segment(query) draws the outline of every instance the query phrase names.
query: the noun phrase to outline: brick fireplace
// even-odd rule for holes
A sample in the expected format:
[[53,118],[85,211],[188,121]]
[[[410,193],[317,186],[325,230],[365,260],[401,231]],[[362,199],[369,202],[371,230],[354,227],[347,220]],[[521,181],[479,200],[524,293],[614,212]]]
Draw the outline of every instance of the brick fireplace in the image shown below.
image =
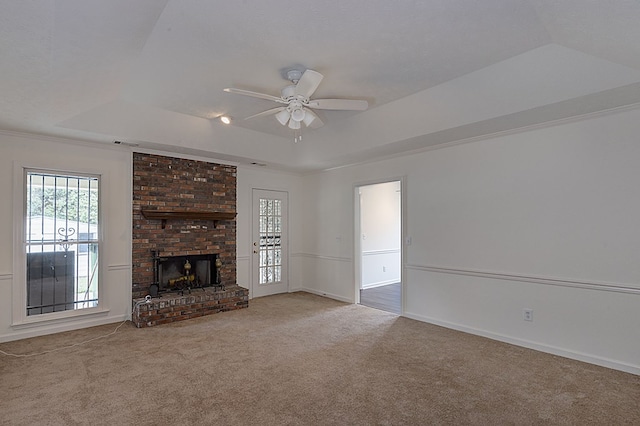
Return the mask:
[[[142,153],[133,153],[133,235],[132,268],[133,317],[137,327],[151,326],[248,306],[248,291],[236,284],[236,167],[232,166]],[[153,280],[158,278],[154,272],[154,256],[158,258],[177,257],[186,259],[207,256],[219,260],[219,268],[212,269],[220,276],[220,286],[213,286],[214,282],[204,283],[204,280],[216,280],[217,277],[198,278],[199,285],[195,285],[195,279],[186,274],[179,287],[171,288],[165,283],[165,291],[158,294]],[[153,299],[147,303],[145,296],[154,295]]]

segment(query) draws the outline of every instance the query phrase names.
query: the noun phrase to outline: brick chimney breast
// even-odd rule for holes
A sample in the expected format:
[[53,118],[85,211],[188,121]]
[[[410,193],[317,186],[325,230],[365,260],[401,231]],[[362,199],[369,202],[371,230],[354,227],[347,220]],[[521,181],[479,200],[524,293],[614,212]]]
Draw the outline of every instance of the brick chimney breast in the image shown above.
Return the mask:
[[134,152],[133,157],[133,197],[132,290],[134,299],[146,296],[153,281],[152,251],[156,250],[160,256],[182,256],[208,254],[217,254],[222,261],[221,274],[222,280],[226,286],[236,286],[236,218],[227,220],[187,219],[176,219],[160,220],[146,219],[141,210],[236,213],[237,168],[233,166]]

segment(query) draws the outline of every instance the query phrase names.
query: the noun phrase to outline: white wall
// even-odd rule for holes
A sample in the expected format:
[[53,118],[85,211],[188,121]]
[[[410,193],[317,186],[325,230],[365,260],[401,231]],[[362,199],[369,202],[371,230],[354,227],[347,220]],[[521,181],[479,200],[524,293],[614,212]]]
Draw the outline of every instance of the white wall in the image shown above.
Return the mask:
[[[405,251],[404,312],[406,316],[526,346],[640,374],[640,263],[638,257],[640,198],[637,191],[640,180],[640,108],[496,137],[380,162],[334,170],[305,177],[306,198],[303,215],[311,217],[304,239],[306,290],[344,300],[355,300],[353,249],[354,230],[353,187],[361,182],[406,176],[405,233],[413,242]],[[533,309],[534,322],[523,321],[522,309]]]
[[[121,321],[130,317],[131,307],[131,155],[129,151],[110,146],[89,145],[4,132],[0,134],[0,185],[0,199],[4,200],[0,205],[0,341],[14,340],[39,335]],[[24,271],[14,269],[14,250],[20,250],[20,235],[13,236],[22,220],[22,207],[16,204],[16,199],[21,199],[21,194],[14,194],[14,188],[21,189],[20,177],[24,166],[67,172],[71,171],[101,174],[101,197],[103,233],[101,251],[101,304],[105,311],[75,317],[35,323],[17,324],[12,314],[20,305],[15,306],[12,302],[13,286],[24,282],[22,275]]]
[[401,232],[401,188],[400,181],[382,183],[359,186],[360,218],[360,240],[361,266],[360,287],[364,289],[399,282],[401,278],[401,254],[400,250]]

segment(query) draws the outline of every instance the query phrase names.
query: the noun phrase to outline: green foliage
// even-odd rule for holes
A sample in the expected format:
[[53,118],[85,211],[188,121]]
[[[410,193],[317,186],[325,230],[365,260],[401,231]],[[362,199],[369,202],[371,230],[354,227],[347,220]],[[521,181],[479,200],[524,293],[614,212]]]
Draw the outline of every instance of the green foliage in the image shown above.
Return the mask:
[[93,224],[98,224],[98,194],[97,190],[91,190],[72,188],[68,189],[64,188],[58,189],[52,187],[32,186],[27,190],[27,215],[32,216],[57,217],[59,219],[65,219]]

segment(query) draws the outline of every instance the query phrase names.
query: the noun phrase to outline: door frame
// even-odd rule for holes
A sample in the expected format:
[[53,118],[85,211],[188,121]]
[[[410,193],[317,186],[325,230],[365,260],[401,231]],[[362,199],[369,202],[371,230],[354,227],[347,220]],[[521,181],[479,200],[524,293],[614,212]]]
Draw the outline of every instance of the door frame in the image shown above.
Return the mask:
[[361,224],[360,191],[360,187],[378,184],[394,182],[400,182],[401,199],[400,200],[400,225],[401,231],[400,252],[401,264],[400,269],[401,291],[401,316],[405,315],[406,295],[406,286],[405,247],[407,241],[406,230],[406,216],[407,212],[406,203],[407,180],[406,176],[400,176],[355,183],[353,187],[354,205],[354,232],[353,236],[354,240],[354,298],[355,304],[360,304],[360,287],[362,278],[361,269],[362,265]]
[[257,208],[255,204],[255,198],[256,191],[263,191],[282,194],[282,196],[286,201],[286,219],[283,224],[283,233],[286,237],[282,239],[286,245],[286,256],[283,256],[284,263],[282,273],[286,277],[285,284],[285,293],[290,292],[290,281],[289,277],[290,267],[289,265],[291,257],[289,251],[289,191],[280,189],[276,189],[252,187],[251,192],[250,237],[249,245],[250,261],[249,282],[250,298],[259,297],[264,295],[256,295],[255,290],[259,284],[256,281],[257,274],[255,272],[259,265],[259,260],[254,251],[254,245],[257,224],[255,219]]

